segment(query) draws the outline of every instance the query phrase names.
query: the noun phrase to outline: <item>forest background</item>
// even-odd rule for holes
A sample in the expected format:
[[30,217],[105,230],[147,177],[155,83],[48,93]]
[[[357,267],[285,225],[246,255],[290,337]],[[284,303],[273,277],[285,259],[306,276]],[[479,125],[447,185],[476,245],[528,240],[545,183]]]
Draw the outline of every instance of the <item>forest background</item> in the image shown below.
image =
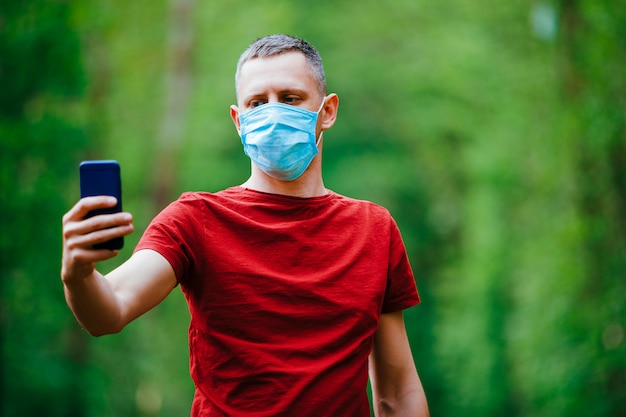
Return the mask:
[[105,272],[127,257],[152,216],[185,190],[215,191],[245,181],[250,166],[227,112],[234,101],[234,73],[237,56],[257,37],[280,32],[302,36],[317,46],[325,62],[329,90],[340,95],[339,121],[325,136],[324,183],[336,192],[386,205],[400,225],[424,303],[405,314],[415,360],[434,416],[531,417],[626,415],[626,125],[626,3],[621,0],[544,0],[513,2],[494,0],[294,1],[94,0],[90,1],[14,0],[0,2],[0,336],[0,415],[61,417],[188,416],[193,390],[188,372],[186,331],[189,317],[180,291],[117,335],[93,339],[80,329],[65,304],[60,279],[61,217],[78,199],[78,163],[85,159],[118,159],[122,167],[125,209],[134,213],[136,230],[118,259],[99,266]]

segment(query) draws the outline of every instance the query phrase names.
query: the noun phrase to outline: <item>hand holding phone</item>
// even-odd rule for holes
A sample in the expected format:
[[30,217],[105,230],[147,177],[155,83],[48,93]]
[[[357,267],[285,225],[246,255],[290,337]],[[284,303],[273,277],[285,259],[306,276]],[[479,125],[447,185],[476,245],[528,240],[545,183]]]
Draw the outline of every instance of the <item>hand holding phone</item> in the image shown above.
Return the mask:
[[[93,196],[112,196],[116,198],[117,204],[113,207],[106,209],[100,209],[89,212],[85,218],[92,217],[98,215],[116,213],[122,211],[122,195],[120,165],[117,161],[109,160],[101,160],[97,161],[85,161],[80,164],[80,186],[81,198]],[[100,244],[94,245],[94,249],[104,249],[115,250],[120,249],[124,246],[124,241],[123,237],[119,237]]]

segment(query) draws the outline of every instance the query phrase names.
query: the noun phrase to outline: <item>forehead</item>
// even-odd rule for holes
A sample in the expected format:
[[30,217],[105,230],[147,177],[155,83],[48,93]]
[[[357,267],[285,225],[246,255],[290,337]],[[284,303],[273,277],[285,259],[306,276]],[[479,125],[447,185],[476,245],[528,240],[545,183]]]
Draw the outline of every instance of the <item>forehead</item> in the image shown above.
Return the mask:
[[317,89],[316,80],[303,53],[297,52],[288,52],[276,56],[251,59],[243,64],[240,71],[238,90],[240,98],[251,95],[267,93],[275,91],[286,91],[290,89],[294,89],[308,91],[313,95]]

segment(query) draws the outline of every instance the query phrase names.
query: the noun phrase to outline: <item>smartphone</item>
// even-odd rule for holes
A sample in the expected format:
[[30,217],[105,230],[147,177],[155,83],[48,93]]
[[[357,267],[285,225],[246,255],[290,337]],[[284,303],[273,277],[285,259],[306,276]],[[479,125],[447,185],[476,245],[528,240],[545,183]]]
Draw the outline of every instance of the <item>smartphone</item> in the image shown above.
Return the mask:
[[[113,160],[95,160],[93,161],[83,161],[80,165],[79,169],[80,173],[80,190],[81,198],[92,196],[114,196],[117,200],[117,205],[110,208],[94,210],[88,213],[85,218],[87,218],[102,214],[110,214],[122,211],[122,195],[120,166],[118,162]],[[94,245],[94,249],[105,249],[114,250],[121,249],[124,244],[124,237],[119,237],[106,242]]]

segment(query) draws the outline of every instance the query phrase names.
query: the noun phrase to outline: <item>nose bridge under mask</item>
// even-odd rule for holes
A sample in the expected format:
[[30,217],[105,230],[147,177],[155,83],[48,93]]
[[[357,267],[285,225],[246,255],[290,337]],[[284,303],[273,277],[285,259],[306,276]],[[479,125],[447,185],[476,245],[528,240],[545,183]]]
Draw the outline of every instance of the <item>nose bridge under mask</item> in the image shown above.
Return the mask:
[[239,113],[240,128],[250,125],[269,125],[278,124],[291,126],[311,123],[316,123],[320,112],[323,107],[324,101],[317,112],[315,112],[299,107],[281,103],[274,102],[265,104],[244,113]]

